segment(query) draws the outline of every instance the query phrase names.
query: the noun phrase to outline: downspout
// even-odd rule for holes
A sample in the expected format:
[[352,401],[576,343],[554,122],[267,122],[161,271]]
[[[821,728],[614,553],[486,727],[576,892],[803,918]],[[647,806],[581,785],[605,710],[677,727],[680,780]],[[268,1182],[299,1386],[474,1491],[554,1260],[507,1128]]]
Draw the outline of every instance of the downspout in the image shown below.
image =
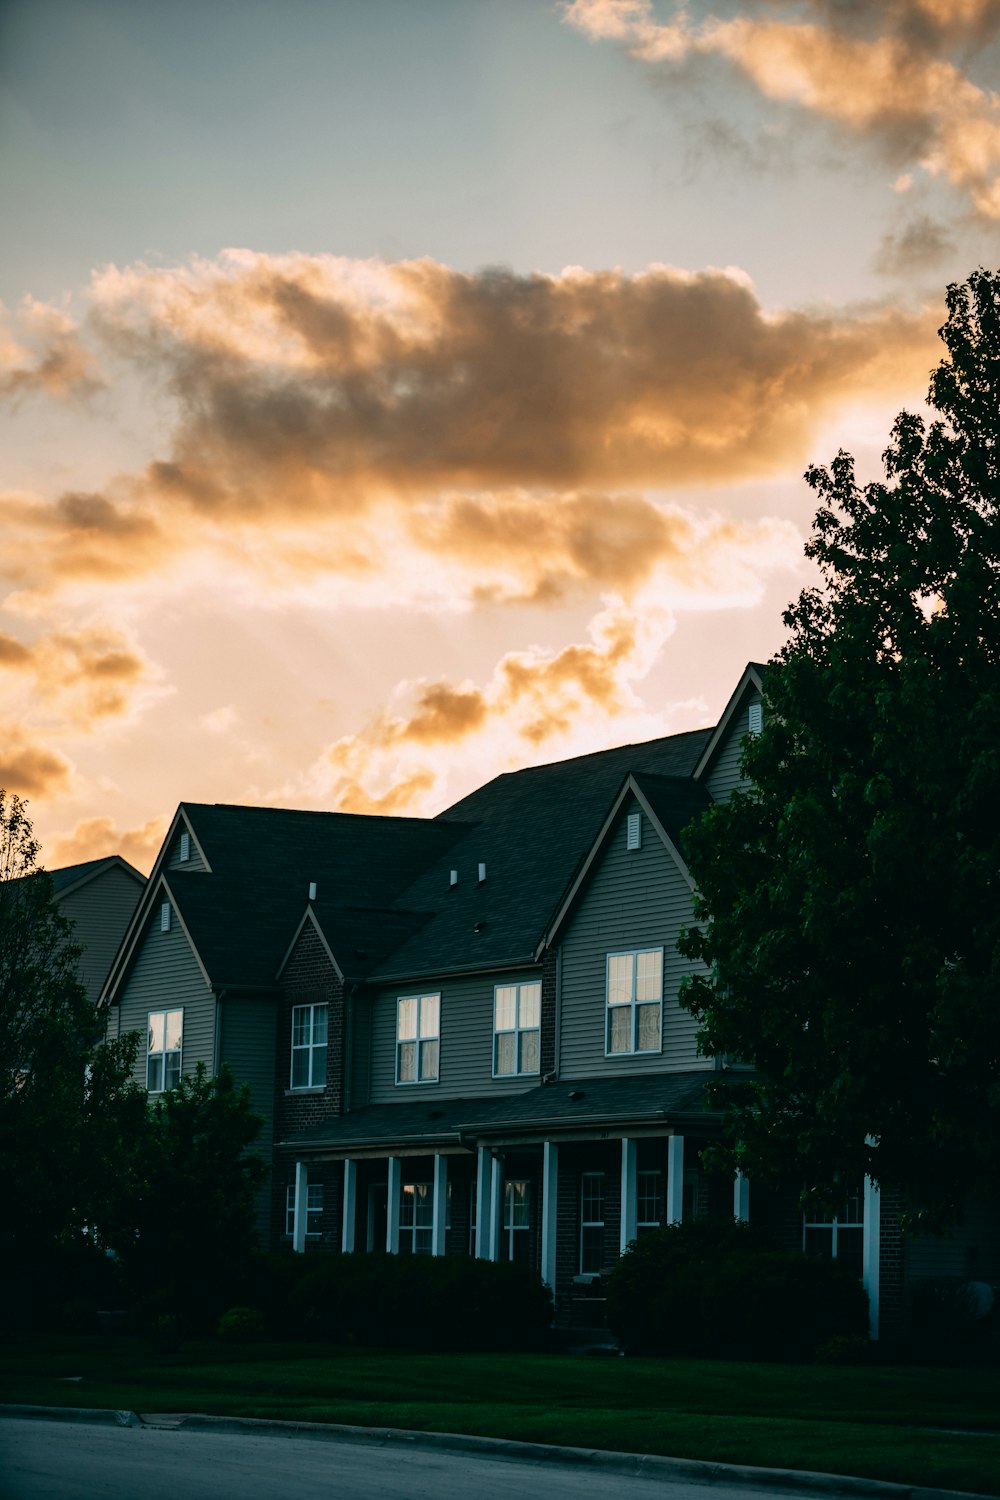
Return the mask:
[[560,942],[556,955],[555,998],[554,1071],[558,1079],[561,1072],[561,1022],[562,1000],[562,946]]

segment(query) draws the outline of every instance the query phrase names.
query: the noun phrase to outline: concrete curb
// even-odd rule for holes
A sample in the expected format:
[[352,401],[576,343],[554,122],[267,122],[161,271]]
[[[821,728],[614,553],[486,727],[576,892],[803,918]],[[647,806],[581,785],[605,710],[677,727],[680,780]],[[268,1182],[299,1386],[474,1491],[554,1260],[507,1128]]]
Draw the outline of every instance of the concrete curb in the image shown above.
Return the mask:
[[849,1496],[859,1500],[991,1500],[981,1494],[923,1487],[817,1472],[755,1467],[687,1459],[541,1444],[487,1437],[349,1425],[194,1414],[169,1416],[159,1422],[157,1415],[86,1408],[0,1405],[0,1415],[99,1423],[107,1425],[284,1437],[299,1436],[315,1440],[385,1447],[392,1445],[539,1463],[558,1463],[659,1480],[678,1480],[707,1485],[737,1483],[771,1493],[795,1489],[833,1496]]

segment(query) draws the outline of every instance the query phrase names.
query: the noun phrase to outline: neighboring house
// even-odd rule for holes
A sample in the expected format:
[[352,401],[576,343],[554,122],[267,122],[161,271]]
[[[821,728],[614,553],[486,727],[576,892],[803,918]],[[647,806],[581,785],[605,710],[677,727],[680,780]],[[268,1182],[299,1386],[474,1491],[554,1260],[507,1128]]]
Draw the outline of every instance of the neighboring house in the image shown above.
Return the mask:
[[74,939],[82,948],[79,965],[79,976],[90,999],[96,1003],[100,996],[111,965],[146,883],[144,876],[118,854],[47,872],[52,880],[55,902],[62,915],[74,924]]
[[[683,827],[739,784],[740,743],[761,725],[762,667],[747,667],[716,729],[691,732],[499,776],[432,820],[181,804],[103,992],[110,1032],[146,1031],[139,1080],[158,1093],[202,1061],[214,1072],[224,1061],[250,1086],[273,1175],[260,1201],[261,1230],[268,1244],[510,1259],[534,1265],[555,1293],[560,1318],[586,1317],[601,1276],[633,1238],[658,1226],[712,1211],[762,1220],[779,1242],[835,1255],[855,1263],[871,1297],[874,1329],[896,1326],[906,1273],[896,1217],[871,1184],[859,1185],[837,1220],[804,1223],[794,1193],[770,1194],[707,1174],[698,1153],[719,1130],[719,1118],[705,1107],[705,1083],[720,1063],[698,1055],[695,1024],[677,999],[689,963],[676,952],[677,933],[692,922],[692,885],[679,845]],[[983,1220],[977,1276],[1000,1281],[998,1226]]]

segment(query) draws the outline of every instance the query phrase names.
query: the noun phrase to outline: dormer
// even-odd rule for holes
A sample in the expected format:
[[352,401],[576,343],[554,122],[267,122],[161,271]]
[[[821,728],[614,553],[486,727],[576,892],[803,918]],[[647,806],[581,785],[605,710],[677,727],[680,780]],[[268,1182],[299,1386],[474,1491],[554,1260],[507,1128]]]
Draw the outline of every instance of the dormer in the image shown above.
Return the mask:
[[758,734],[762,731],[764,711],[763,691],[766,669],[763,664],[749,662],[728,702],[716,728],[704,750],[693,775],[708,791],[714,801],[725,801],[736,787],[747,785],[740,772],[742,745],[745,736]]

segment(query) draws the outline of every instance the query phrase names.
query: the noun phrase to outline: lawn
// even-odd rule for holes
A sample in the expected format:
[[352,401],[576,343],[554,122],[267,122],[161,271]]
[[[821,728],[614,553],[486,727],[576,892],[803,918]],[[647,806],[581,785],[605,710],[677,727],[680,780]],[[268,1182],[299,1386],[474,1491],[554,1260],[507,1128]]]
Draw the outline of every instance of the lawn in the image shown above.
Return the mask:
[[0,1402],[126,1408],[143,1412],[198,1412],[458,1432],[755,1465],[810,1469],[996,1494],[1000,1491],[1000,1370],[758,1365],[686,1360],[540,1355],[423,1355],[362,1352],[305,1344],[255,1344],[237,1347],[191,1340],[174,1356],[156,1355],[144,1341],[128,1338],[17,1336],[0,1343]]

